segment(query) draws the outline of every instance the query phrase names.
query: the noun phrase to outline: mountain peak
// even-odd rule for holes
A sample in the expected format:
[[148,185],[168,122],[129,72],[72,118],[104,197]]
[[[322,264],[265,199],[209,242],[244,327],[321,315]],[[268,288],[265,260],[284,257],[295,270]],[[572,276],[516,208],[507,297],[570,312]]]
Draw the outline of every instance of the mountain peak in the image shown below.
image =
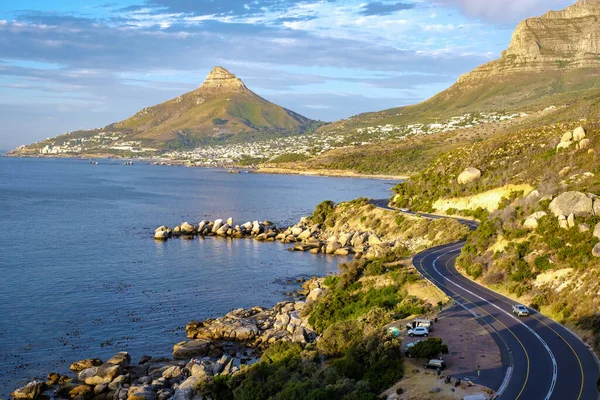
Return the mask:
[[526,19],[519,24],[514,32],[508,49],[502,53],[500,59],[490,62],[459,78],[459,82],[477,80],[494,75],[505,75],[517,72],[528,72],[547,73],[551,71],[563,71],[584,68],[597,68],[600,64],[600,26],[597,22],[600,17],[600,0],[580,0],[570,6],[560,11],[550,11],[540,17]]
[[243,82],[233,74],[226,69],[220,66],[215,66],[210,72],[203,83],[200,87],[202,89],[207,89],[223,91],[233,91],[245,88],[245,86]]

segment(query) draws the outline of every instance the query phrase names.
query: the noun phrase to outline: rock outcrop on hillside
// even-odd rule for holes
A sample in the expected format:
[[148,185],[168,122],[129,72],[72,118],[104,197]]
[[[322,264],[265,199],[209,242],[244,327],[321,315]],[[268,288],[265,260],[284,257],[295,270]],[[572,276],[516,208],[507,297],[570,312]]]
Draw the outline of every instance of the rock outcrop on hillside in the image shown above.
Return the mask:
[[210,71],[203,83],[199,88],[198,91],[217,91],[224,92],[233,91],[231,92],[247,89],[242,81],[223,67],[217,66]]
[[514,32],[508,49],[502,53],[501,58],[481,66],[473,71],[460,77],[458,82],[463,82],[482,79],[494,75],[510,74],[516,72],[531,72],[596,67],[600,66],[600,25],[598,21],[600,14],[600,0],[581,0],[561,11],[550,11],[540,17],[526,19],[519,24]]

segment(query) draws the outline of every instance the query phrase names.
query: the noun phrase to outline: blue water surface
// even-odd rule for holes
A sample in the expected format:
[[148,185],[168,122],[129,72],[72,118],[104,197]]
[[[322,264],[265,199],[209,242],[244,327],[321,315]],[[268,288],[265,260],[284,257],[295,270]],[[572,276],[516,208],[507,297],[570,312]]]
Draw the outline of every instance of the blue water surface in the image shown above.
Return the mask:
[[184,325],[191,320],[219,316],[235,308],[258,305],[269,306],[286,298],[284,293],[294,288],[284,284],[290,279],[336,272],[340,258],[288,252],[283,244],[213,238],[156,242],[152,239],[153,229],[162,224],[173,226],[184,221],[195,223],[201,220],[233,217],[235,223],[268,219],[281,226],[295,223],[323,200],[343,201],[359,197],[386,198],[393,182],[359,179],[248,174],[230,174],[225,171],[193,168],[154,166],[138,163],[127,167],[119,161],[100,160],[97,166],[84,160],[0,158],[0,223],[3,228],[0,252],[0,397],[4,397],[18,384],[35,376],[43,376],[51,370],[65,372],[73,361],[89,357],[107,357],[118,351],[129,351],[135,360],[144,354],[169,356],[174,343],[185,339]]

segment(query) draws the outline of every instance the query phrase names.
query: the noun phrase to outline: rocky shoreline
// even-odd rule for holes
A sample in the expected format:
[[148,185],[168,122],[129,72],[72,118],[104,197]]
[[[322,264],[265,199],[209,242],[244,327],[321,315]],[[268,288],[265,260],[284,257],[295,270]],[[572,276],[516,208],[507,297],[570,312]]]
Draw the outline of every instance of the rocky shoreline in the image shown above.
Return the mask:
[[178,400],[192,400],[196,387],[213,380],[218,376],[234,375],[258,360],[262,350],[277,342],[293,342],[305,346],[315,342],[317,335],[308,322],[308,317],[302,313],[306,306],[326,293],[327,289],[322,286],[322,279],[312,278],[304,284],[300,293],[305,296],[305,300],[295,302],[289,301],[280,302],[270,309],[259,307],[235,310],[219,318],[200,321],[192,321],[186,325],[187,336],[190,340],[179,342],[173,346],[173,358],[155,358],[143,355],[135,365],[127,352],[119,352],[105,362],[95,357],[75,362],[70,366],[71,374],[48,373],[46,381],[38,378],[11,393],[12,398],[32,400],[47,398],[87,400],[167,400],[172,398]]
[[287,244],[294,244],[288,250],[293,251],[309,252],[315,254],[321,254],[344,256],[353,255],[357,259],[364,257],[371,259],[379,257],[399,244],[395,241],[387,242],[374,233],[350,229],[337,235],[327,235],[325,227],[320,224],[311,224],[309,217],[303,217],[299,223],[284,229],[279,229],[270,221],[258,222],[260,221],[248,222],[241,225],[234,225],[232,218],[226,220],[218,219],[212,221],[204,220],[196,225],[186,222],[172,228],[163,225],[157,228],[154,233],[154,240],[164,241],[174,238],[191,239],[215,236],[220,237],[234,239],[250,238],[259,241],[272,242],[277,241]]
[[[324,278],[310,278],[297,293],[301,299],[297,301],[283,301],[270,308],[256,307],[234,310],[219,318],[190,321],[186,327],[187,340],[176,343],[173,347],[172,358],[155,358],[143,355],[136,364],[129,353],[119,352],[105,362],[95,357],[75,362],[70,366],[71,374],[49,373],[45,379],[37,378],[10,394],[14,399],[31,400],[46,398],[89,400],[167,400],[172,398],[178,400],[192,400],[197,386],[210,382],[219,376],[235,375],[257,361],[263,351],[273,344],[279,342],[290,342],[299,344],[304,347],[313,345],[318,337],[304,312],[310,305],[328,292],[322,284]],[[162,226],[156,229],[154,237],[158,242],[174,238],[191,239],[214,236],[235,239],[249,238],[254,240],[294,244],[288,250],[336,255],[373,258],[378,257],[395,246],[395,242],[385,242],[374,233],[353,231],[329,237],[320,224],[312,224],[309,217],[305,217],[297,224],[281,230],[269,221],[256,221],[234,226],[231,217],[227,220],[202,221],[195,226],[186,222],[172,228]]]

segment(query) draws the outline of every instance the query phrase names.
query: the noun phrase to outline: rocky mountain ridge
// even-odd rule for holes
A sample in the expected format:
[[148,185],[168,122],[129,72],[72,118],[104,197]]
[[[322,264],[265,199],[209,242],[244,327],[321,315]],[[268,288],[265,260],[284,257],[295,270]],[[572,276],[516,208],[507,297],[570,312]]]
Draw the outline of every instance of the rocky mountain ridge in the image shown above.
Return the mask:
[[526,19],[519,24],[513,34],[508,49],[504,51],[499,59],[483,65],[459,78],[458,83],[487,78],[491,75],[508,74],[519,72],[547,72],[551,70],[571,70],[581,68],[590,68],[600,66],[600,26],[598,22],[600,18],[600,0],[581,0],[561,11],[550,11],[540,17]]
[[198,92],[205,91],[212,91],[210,90],[225,92],[230,92],[241,91],[245,89],[248,90],[244,83],[241,80],[224,68],[220,66],[215,66],[210,72],[201,86],[197,90]]
[[362,114],[323,127],[321,131],[332,131],[346,129],[363,129],[375,126],[398,125],[409,125],[452,118],[459,115],[495,112],[519,112],[544,114],[528,120],[529,126],[544,125],[569,121],[575,122],[581,119],[593,119],[600,109],[600,27],[600,0],[581,0],[561,11],[550,11],[539,17],[526,19],[517,26],[506,49],[499,58],[460,76],[455,84],[422,103]]

